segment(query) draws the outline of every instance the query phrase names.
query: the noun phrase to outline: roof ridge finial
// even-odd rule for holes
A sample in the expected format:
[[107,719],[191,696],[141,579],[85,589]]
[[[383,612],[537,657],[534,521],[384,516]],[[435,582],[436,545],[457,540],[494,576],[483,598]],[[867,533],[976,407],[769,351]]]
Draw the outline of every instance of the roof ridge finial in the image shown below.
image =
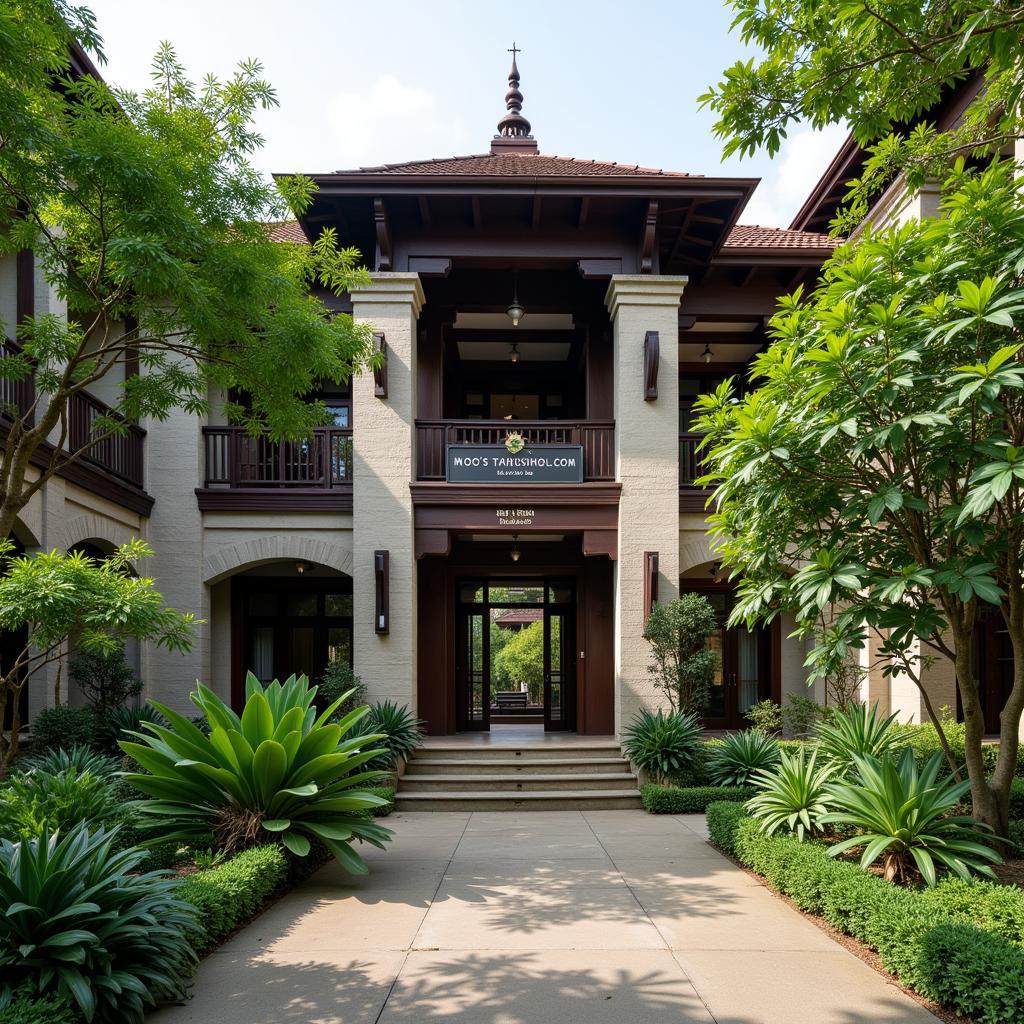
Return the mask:
[[497,124],[497,134],[492,141],[491,152],[537,152],[537,144],[531,133],[531,124],[522,114],[523,96],[519,88],[520,78],[516,57],[522,51],[513,41],[513,46],[508,50],[512,55],[512,62],[508,77],[509,88],[505,98],[507,112]]

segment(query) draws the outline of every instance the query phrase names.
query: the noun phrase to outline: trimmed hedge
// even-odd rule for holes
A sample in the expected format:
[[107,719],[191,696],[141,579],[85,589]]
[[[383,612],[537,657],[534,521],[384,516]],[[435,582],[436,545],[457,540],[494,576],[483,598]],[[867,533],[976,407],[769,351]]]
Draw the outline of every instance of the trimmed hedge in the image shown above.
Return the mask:
[[644,808],[651,814],[669,814],[698,813],[706,810],[709,804],[718,801],[729,801],[741,803],[751,798],[755,792],[754,787],[734,786],[725,786],[715,787],[709,786],[686,788],[649,783],[641,786],[641,795]]
[[[1021,1024],[1024,1020],[1024,950],[998,933],[961,921],[941,906],[943,897],[929,898],[919,890],[896,886],[862,870],[855,863],[831,859],[822,845],[779,836],[766,836],[749,815],[732,822],[734,850],[740,861],[764,877],[770,886],[791,898],[802,909],[822,916],[834,926],[877,951],[886,969],[922,995],[985,1024]],[[720,831],[729,839],[719,804],[714,806]],[[992,897],[978,896],[980,906]]]
[[20,990],[14,997],[9,1005],[0,1011],[0,1023],[5,1024],[76,1024],[80,1019],[73,1011],[64,997],[52,996],[36,998]]
[[246,850],[221,865],[186,877],[177,894],[178,898],[196,907],[204,931],[192,937],[197,948],[212,946],[228,935],[241,923],[253,915],[268,898],[285,883],[288,871],[288,862],[282,849],[274,844]]
[[96,750],[96,716],[91,706],[74,706],[67,704],[41,709],[32,721],[29,734],[31,738],[33,751],[37,752],[62,747],[66,749],[76,745],[86,746]]
[[374,817],[386,817],[390,815],[394,809],[395,795],[395,788],[392,786],[380,786],[378,787],[370,787],[366,791],[372,794],[388,801],[386,805],[371,808],[369,813]]
[[1004,885],[982,880],[970,883],[954,877],[947,877],[934,888],[922,890],[921,895],[928,903],[941,909],[957,920],[1000,935],[1004,938],[1019,945],[1024,945],[1024,891],[1016,886]]
[[735,853],[735,844],[737,827],[740,821],[749,817],[743,804],[732,802],[715,802],[708,805],[706,809],[706,816],[711,841],[724,850],[731,853]]

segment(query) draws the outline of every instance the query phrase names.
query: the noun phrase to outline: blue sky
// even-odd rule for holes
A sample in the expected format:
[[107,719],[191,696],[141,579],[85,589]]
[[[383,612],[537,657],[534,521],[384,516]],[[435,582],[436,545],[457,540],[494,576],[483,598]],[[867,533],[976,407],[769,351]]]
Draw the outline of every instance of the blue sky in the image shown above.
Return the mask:
[[542,152],[631,163],[695,173],[762,177],[762,184],[741,220],[784,227],[845,137],[838,127],[819,133],[798,129],[778,156],[721,162],[721,142],[712,136],[712,114],[698,108],[697,98],[733,60],[750,55],[728,30],[732,12],[717,0],[617,0],[522,0],[518,2],[455,0],[372,0],[355,5],[326,0],[171,0],[84,0],[96,13],[108,60],[103,73],[112,82],[134,88],[146,87],[151,58],[160,40],[169,40],[195,78],[210,72],[225,76],[244,57],[260,58],[277,91],[281,106],[259,119],[268,144],[256,161],[263,170],[317,172],[391,161],[484,152],[503,112],[511,43],[518,43],[524,107]]

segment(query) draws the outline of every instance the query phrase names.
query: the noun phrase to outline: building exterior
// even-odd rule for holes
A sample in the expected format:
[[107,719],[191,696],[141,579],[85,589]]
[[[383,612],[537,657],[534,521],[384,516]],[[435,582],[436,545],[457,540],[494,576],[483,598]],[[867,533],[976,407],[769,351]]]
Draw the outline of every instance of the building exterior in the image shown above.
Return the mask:
[[[196,678],[238,704],[246,670],[266,679],[303,671],[316,678],[331,660],[350,661],[374,698],[411,704],[433,735],[490,728],[489,623],[519,607],[545,624],[544,728],[596,735],[617,735],[639,708],[657,704],[641,629],[651,604],[690,590],[705,593],[719,612],[721,665],[706,718],[709,728],[742,727],[744,711],[757,700],[807,692],[802,644],[789,638],[786,618],[766,630],[725,629],[733,595],[709,547],[691,411],[696,395],[743,369],[767,342],[766,325],[779,295],[814,277],[836,243],[824,233],[840,170],[834,165],[789,230],[739,224],[757,179],[708,177],[541,154],[523,110],[514,60],[504,114],[486,153],[311,175],[319,191],[302,221],[272,227],[281,244],[309,244],[325,226],[363,252],[373,283],[333,303],[374,328],[384,367],[322,393],[334,420],[306,441],[272,445],[212,417],[209,423],[180,411],[166,423],[144,423],[55,478],[30,505],[17,535],[25,550],[80,547],[102,553],[133,536],[145,537],[158,552],[148,568],[168,602],[203,619],[190,655],[145,649],[135,653],[148,696],[182,709]],[[8,326],[35,311],[65,312],[25,254],[0,263],[0,317]],[[916,721],[923,713],[912,690],[871,671],[864,695]],[[70,446],[80,444],[105,395],[100,388],[71,415]],[[28,687],[31,715],[53,698],[51,685]]]

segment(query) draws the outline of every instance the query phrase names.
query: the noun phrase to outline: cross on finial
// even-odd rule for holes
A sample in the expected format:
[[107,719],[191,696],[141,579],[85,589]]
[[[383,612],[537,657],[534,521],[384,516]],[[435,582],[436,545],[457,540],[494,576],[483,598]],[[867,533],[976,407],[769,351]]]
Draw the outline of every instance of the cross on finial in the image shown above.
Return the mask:
[[514,62],[516,57],[519,52],[523,52],[521,49],[517,48],[514,41],[513,47],[506,51],[512,53]]

